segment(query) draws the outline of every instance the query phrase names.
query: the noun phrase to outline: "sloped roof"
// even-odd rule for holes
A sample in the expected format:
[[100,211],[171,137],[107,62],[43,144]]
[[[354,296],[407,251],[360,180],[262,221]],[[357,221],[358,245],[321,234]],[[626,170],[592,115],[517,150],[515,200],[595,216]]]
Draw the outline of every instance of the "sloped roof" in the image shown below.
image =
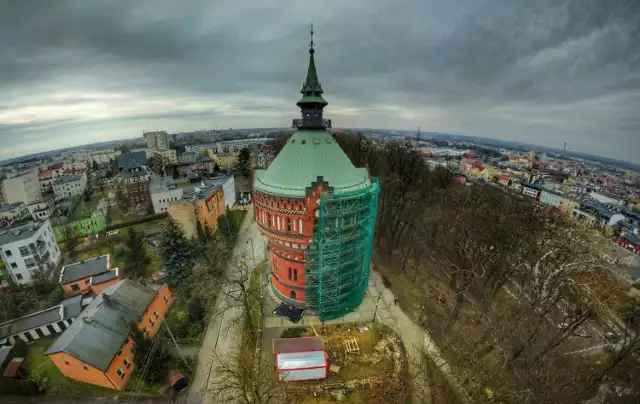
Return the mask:
[[320,337],[302,337],[298,338],[291,338],[273,339],[273,353],[288,353],[312,351],[322,351],[324,348],[323,339]]
[[119,169],[121,170],[128,167],[132,166],[141,165],[147,165],[146,152],[142,151],[138,151],[136,152],[126,152],[119,155],[118,158]]
[[62,352],[67,353],[82,362],[90,365],[104,372],[129,336],[129,324],[133,322],[137,323],[142,315],[156,295],[156,291],[150,288],[138,284],[130,280],[122,280],[116,284],[108,287],[90,303],[82,314],[82,317],[73,322],[69,328],[63,332],[53,345],[47,350],[46,355]]
[[324,130],[301,130],[294,133],[277,157],[266,170],[254,170],[254,186],[256,190],[269,194],[283,196],[305,197],[307,188],[312,186],[320,180],[324,181],[336,193],[363,189],[372,185],[366,168],[356,168],[328,131]]
[[44,325],[56,322],[62,320],[62,314],[59,305],[34,313],[0,324],[0,338],[6,337]]
[[98,275],[109,271],[109,263],[108,254],[100,256],[88,260],[82,261],[67,265],[62,269],[60,277],[60,283],[65,284],[89,277]]

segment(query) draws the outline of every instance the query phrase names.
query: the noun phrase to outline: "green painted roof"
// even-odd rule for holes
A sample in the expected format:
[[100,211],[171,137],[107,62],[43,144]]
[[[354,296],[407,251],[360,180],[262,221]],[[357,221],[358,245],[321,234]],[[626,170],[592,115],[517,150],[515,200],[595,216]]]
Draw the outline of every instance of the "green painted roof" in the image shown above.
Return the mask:
[[370,186],[371,182],[366,168],[356,168],[327,130],[301,130],[294,133],[277,157],[266,170],[254,170],[254,188],[258,191],[277,196],[306,197],[306,189],[318,181],[318,176],[331,187],[334,193],[357,190]]
[[313,49],[311,49],[307,75],[301,91],[303,95],[302,99],[297,104],[297,105],[309,103],[317,103],[323,105],[323,106],[329,104],[323,99],[322,95],[323,91],[317,75],[313,53]]

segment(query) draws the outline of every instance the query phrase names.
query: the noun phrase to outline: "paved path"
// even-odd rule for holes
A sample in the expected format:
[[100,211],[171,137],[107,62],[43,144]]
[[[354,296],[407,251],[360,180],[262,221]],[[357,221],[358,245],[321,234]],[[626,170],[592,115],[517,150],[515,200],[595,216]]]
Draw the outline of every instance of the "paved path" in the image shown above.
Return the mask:
[[[237,348],[241,339],[242,321],[236,321],[242,317],[242,307],[234,307],[219,315],[214,314],[209,322],[198,357],[197,366],[192,379],[186,399],[186,404],[205,404],[218,402],[209,391],[216,382],[215,365],[214,360],[215,356],[223,356]],[[239,256],[246,256],[250,266],[255,258],[256,264],[265,258],[265,239],[258,231],[255,225],[252,205],[247,205],[247,212],[234,247],[232,257]],[[230,306],[230,302],[234,301],[223,291],[217,296],[214,313],[219,313],[225,307]],[[232,258],[227,269],[227,276],[232,276],[236,274]]]
[[378,314],[379,321],[395,330],[400,336],[408,356],[411,375],[416,378],[417,383],[425,386],[424,391],[414,391],[414,402],[430,404],[431,396],[428,381],[422,379],[424,375],[423,357],[424,353],[439,367],[441,372],[448,380],[452,387],[458,391],[458,396],[463,398],[464,403],[473,403],[449,365],[442,355],[439,349],[427,331],[415,323],[403,312],[399,306],[393,303],[394,296],[390,289],[386,288],[379,273],[371,270],[371,275],[373,287],[369,287],[369,293],[376,296],[381,295],[380,304],[383,308]]

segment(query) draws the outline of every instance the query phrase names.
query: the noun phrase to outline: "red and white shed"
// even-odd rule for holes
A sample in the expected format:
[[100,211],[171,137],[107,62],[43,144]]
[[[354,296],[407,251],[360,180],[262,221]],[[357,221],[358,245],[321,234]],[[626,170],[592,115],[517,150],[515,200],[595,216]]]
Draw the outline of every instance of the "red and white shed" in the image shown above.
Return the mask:
[[323,339],[320,337],[303,337],[299,338],[295,338],[273,339],[273,350],[275,357],[276,368],[278,380],[290,382],[292,381],[313,380],[323,379],[327,377],[329,366],[326,352],[324,349]]

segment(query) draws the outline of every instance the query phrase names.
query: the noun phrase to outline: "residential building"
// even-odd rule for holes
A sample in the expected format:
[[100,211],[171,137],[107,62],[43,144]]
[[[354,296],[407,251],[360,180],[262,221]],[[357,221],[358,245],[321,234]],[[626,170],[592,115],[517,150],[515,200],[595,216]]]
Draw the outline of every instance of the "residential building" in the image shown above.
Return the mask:
[[81,174],[74,174],[59,176],[53,183],[53,190],[56,200],[63,199],[69,197],[78,197],[83,195],[87,187],[87,176],[85,172]]
[[602,193],[596,192],[590,192],[589,197],[600,203],[608,205],[621,207],[625,205],[625,201],[623,199]]
[[87,162],[91,164],[94,162],[98,164],[108,164],[112,160],[117,159],[121,152],[112,148],[107,149],[99,150],[87,154],[86,158]]
[[622,247],[636,254],[640,254],[640,238],[635,234],[631,233],[627,233],[620,236],[618,240],[618,244]]
[[37,271],[42,271],[47,274],[59,264],[61,256],[60,251],[56,243],[50,223],[48,219],[43,221],[36,221],[10,228],[0,231],[0,253],[6,270],[16,284],[23,285],[32,283]]
[[528,196],[537,200],[539,200],[541,192],[541,187],[537,185],[529,183],[526,183],[522,184],[522,194]]
[[192,239],[197,236],[197,224],[198,220],[194,203],[191,201],[180,199],[180,200],[169,203],[167,211],[169,215],[181,228],[184,232],[186,237]]
[[169,168],[172,170],[176,169],[179,176],[199,177],[205,174],[210,174],[214,172],[215,163],[208,157],[199,157],[194,160],[189,161],[185,160],[177,163],[171,164]]
[[66,176],[69,175],[77,175],[86,174],[88,171],[88,167],[86,163],[82,161],[70,160],[72,161],[67,161],[63,162],[62,167],[62,175]]
[[12,204],[17,202],[21,202],[28,204],[41,198],[41,192],[38,173],[38,169],[34,169],[27,172],[22,173],[12,178],[3,180],[2,189],[4,193],[4,200],[6,204]]
[[62,268],[59,278],[59,282],[66,296],[83,295],[92,292],[96,295],[100,293],[107,287],[118,282],[120,279],[119,268],[111,268],[110,254],[108,254],[66,265]]
[[145,140],[147,148],[154,150],[167,150],[169,147],[169,136],[166,131],[154,131],[150,132],[144,132],[143,137]]
[[119,170],[122,170],[132,165],[147,166],[147,157],[145,151],[132,151],[130,152],[123,153],[118,156],[118,162]]
[[571,209],[571,217],[576,220],[580,222],[587,227],[593,227],[598,226],[600,221],[596,215],[592,213],[578,208]]
[[24,217],[28,214],[24,203],[20,202],[15,203],[11,204],[0,205],[0,228],[11,225],[16,221]]
[[133,158],[128,161],[128,165],[122,168],[120,174],[120,181],[124,186],[124,192],[128,200],[131,205],[139,205],[148,203],[150,201],[149,190],[149,182],[150,176],[145,165],[139,163],[136,158]]
[[209,153],[210,158],[221,168],[226,170],[230,170],[236,166],[238,162],[238,157],[239,153],[229,153],[223,154]]
[[14,345],[16,340],[20,339],[27,343],[41,338],[59,334],[68,328],[82,311],[85,306],[91,301],[91,297],[76,296],[72,298],[64,300],[58,305],[0,324],[0,346]]
[[567,215],[571,215],[572,210],[580,207],[580,202],[568,196],[562,196],[560,199],[560,205],[559,207],[562,212]]
[[193,189],[186,190],[181,200],[169,203],[168,212],[171,217],[179,224],[184,231],[187,237],[194,238],[197,234],[197,223],[204,227],[213,229],[217,229],[219,217],[225,214],[226,210],[226,204],[223,187],[220,185],[203,188],[197,187]]
[[184,186],[189,184],[188,179],[175,179],[168,177],[152,176],[149,185],[149,191],[152,204],[154,209],[154,213],[158,213],[167,212],[170,203],[180,200],[184,193]]
[[498,183],[504,186],[508,186],[507,187],[511,184],[511,180],[510,176],[506,175],[500,175],[498,178]]
[[39,182],[42,194],[47,193],[53,192],[53,185],[55,177],[53,170],[47,170],[39,172]]
[[539,199],[541,203],[555,207],[560,208],[562,197],[562,196],[546,189],[542,189],[540,192],[540,195]]
[[176,150],[172,149],[160,149],[158,150],[154,150],[152,151],[153,155],[160,156],[158,157],[162,158],[165,164],[171,164],[178,163],[178,160]]
[[135,324],[149,339],[156,334],[173,300],[169,289],[165,284],[156,290],[129,280],[122,280],[108,287],[92,301],[82,313],[81,318],[73,322],[67,330],[63,332],[45,353],[65,376],[79,381],[113,389],[122,390],[127,384],[135,370],[132,350],[134,343],[130,335],[130,324]]
[[207,180],[204,181],[207,186],[222,186],[224,195],[225,203],[227,208],[231,209],[236,202],[237,197],[236,192],[235,180],[234,175],[228,175],[230,176],[216,178]]

